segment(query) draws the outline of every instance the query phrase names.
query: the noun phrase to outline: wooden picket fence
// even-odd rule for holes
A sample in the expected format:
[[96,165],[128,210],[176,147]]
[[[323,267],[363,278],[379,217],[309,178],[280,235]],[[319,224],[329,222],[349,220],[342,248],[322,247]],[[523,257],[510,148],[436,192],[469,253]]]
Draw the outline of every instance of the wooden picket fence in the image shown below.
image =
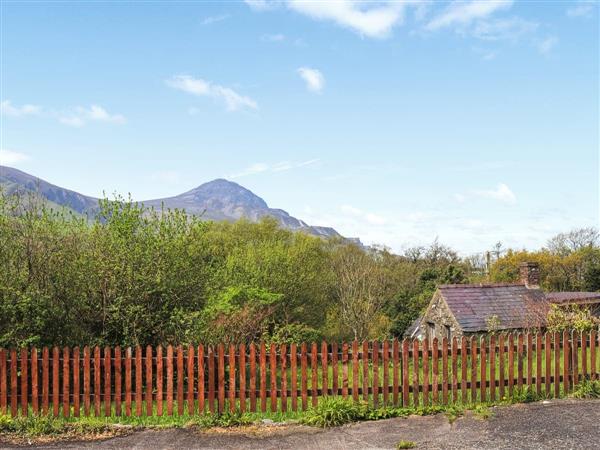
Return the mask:
[[583,379],[599,379],[600,334],[593,330],[589,333],[504,334],[438,341],[400,341],[273,345],[258,344],[175,347],[89,348],[0,349],[0,414],[23,415],[31,414],[74,415],[129,415],[197,414],[239,410],[253,412],[303,410],[318,404],[319,398],[335,395],[368,402],[375,407],[388,406],[419,406],[496,401],[527,388],[540,395],[558,397],[567,393]]

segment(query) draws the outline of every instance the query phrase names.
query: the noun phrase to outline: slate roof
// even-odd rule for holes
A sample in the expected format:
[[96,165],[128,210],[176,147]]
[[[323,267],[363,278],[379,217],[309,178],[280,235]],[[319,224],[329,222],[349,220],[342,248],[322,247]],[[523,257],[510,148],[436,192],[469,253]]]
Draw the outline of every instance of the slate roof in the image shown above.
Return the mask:
[[500,329],[523,328],[545,325],[545,319],[549,306],[545,294],[538,288],[528,288],[522,284],[490,284],[486,285],[439,285],[439,291],[464,332],[471,332],[488,331],[488,319],[497,315]]
[[547,298],[549,302],[558,304],[569,303],[600,303],[600,292],[552,292],[546,294],[546,298]]

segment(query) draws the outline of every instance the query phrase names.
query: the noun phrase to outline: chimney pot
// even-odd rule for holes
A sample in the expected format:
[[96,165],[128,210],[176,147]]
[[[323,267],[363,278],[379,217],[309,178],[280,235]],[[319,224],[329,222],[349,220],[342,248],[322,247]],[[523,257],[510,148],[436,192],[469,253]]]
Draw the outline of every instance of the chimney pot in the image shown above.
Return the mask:
[[520,273],[520,282],[528,288],[539,288],[540,280],[540,273],[539,264],[535,262],[524,262],[519,265]]

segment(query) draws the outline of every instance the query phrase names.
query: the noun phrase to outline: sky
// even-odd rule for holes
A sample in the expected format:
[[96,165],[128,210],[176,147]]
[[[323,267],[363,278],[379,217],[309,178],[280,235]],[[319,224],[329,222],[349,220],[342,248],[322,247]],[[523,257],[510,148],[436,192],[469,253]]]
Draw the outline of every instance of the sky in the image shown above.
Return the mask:
[[584,1],[419,1],[391,2],[309,1],[30,2],[1,1],[1,96],[0,164],[15,167],[63,187],[94,196],[117,192],[141,200],[175,195],[218,177],[235,181],[265,199],[271,207],[281,208],[312,225],[332,226],[347,237],[359,237],[366,244],[383,244],[396,251],[438,240],[464,254],[487,251],[499,240],[505,247],[537,249],[556,233],[599,223],[599,3]]

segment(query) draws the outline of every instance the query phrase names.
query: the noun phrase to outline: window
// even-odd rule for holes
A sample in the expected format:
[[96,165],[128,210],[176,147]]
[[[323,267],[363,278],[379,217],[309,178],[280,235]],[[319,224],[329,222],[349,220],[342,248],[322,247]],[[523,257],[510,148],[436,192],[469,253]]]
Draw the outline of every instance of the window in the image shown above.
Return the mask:
[[445,325],[445,331],[447,340],[450,341],[451,339],[451,327],[449,325]]

